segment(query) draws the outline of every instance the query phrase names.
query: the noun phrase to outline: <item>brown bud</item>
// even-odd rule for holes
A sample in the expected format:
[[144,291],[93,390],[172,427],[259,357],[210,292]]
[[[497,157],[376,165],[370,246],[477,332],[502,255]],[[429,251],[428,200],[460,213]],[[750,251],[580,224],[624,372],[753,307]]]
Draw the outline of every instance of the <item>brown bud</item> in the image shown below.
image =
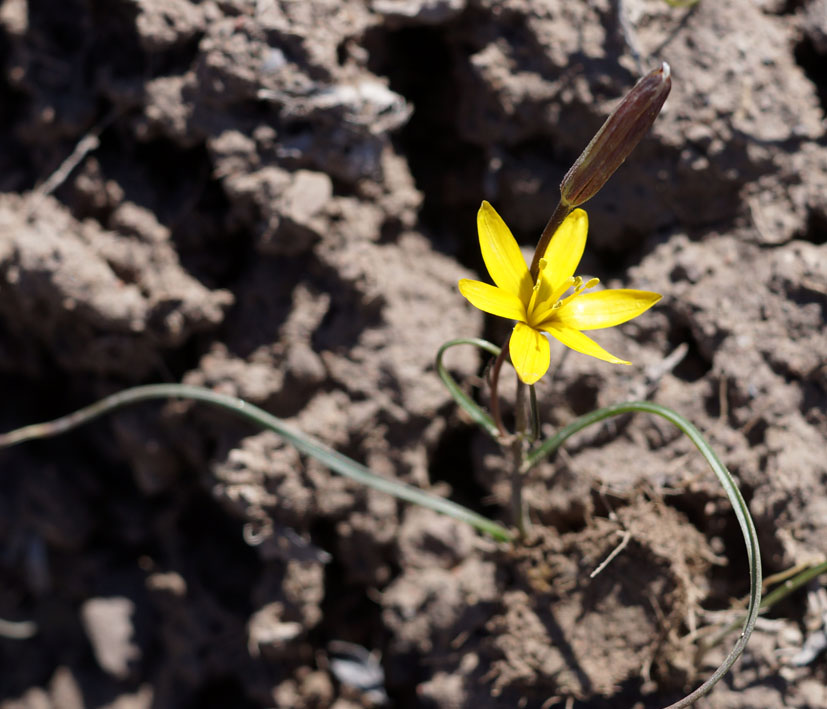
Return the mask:
[[671,89],[671,72],[669,66],[665,61],[662,66],[640,79],[610,115],[582,153],[566,174],[561,183],[561,200],[569,209],[581,205],[596,194],[631,152],[649,129],[660,111]]

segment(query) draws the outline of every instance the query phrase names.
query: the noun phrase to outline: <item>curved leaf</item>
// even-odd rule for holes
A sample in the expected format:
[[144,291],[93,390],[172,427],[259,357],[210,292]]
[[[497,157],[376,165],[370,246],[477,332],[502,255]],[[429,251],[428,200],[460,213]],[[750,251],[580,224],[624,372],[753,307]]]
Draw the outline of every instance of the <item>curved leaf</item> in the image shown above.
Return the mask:
[[477,338],[462,338],[449,341],[443,344],[437,352],[435,364],[437,372],[450,393],[459,406],[465,410],[473,421],[482,428],[491,436],[496,439],[499,435],[499,431],[493,419],[467,394],[462,390],[454,378],[449,374],[442,361],[444,353],[452,347],[466,344],[478,347],[495,356],[500,354],[501,348],[483,339]]
[[181,398],[199,401],[227,410],[275,432],[301,452],[315,458],[334,471],[365,485],[409,502],[423,506],[469,524],[501,541],[509,541],[513,535],[504,527],[458,504],[407,484],[380,476],[358,463],[293,427],[262,409],[239,398],[221,394],[205,388],[179,384],[156,384],[136,387],[119,392],[73,413],[50,422],[31,425],[0,435],[0,448],[7,447],[29,440],[54,436],[65,432],[114,410],[140,401],[156,399]]
[[729,654],[711,677],[693,692],[665,709],[682,709],[691,705],[709,692],[726,673],[742,653],[753,630],[761,607],[761,562],[757,536],[749,510],[732,476],[695,426],[682,416],[672,410],[651,402],[640,401],[620,404],[603,408],[580,417],[560,430],[556,434],[529,453],[524,462],[523,471],[527,471],[541,460],[555,451],[571,436],[589,426],[610,417],[628,413],[640,412],[660,416],[674,425],[687,435],[705,458],[723,487],[739,523],[746,547],[750,572],[750,591],[747,615],[741,635]]

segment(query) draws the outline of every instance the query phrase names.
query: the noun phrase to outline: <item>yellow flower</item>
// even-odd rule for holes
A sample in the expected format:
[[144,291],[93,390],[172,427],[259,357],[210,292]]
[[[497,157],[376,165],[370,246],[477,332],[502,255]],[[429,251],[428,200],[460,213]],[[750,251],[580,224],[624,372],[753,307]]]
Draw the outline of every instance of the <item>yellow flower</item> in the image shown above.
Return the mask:
[[631,364],[609,353],[581,331],[612,327],[637,317],[657,302],[662,296],[652,292],[624,289],[610,289],[588,293],[582,292],[598,284],[598,278],[584,283],[582,277],[573,275],[584,251],[588,228],[588,217],[583,209],[575,209],[564,221],[548,244],[534,284],[518,245],[506,224],[489,203],[483,200],[477,220],[481,251],[487,269],[496,286],[469,279],[459,280],[459,291],[476,307],[488,313],[517,321],[511,336],[509,348],[511,359],[520,379],[527,384],[533,384],[547,372],[550,362],[550,345],[543,332],[550,334],[569,348],[611,363]]

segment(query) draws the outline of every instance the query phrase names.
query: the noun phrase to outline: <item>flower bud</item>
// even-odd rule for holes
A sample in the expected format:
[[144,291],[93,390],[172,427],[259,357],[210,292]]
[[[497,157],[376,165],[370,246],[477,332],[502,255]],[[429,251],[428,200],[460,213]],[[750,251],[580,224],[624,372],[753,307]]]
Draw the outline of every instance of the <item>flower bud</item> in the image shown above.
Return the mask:
[[671,89],[671,72],[668,64],[664,61],[662,66],[640,79],[610,115],[582,153],[566,174],[561,183],[561,200],[569,209],[579,206],[595,195],[636,146],[651,126],[659,113]]

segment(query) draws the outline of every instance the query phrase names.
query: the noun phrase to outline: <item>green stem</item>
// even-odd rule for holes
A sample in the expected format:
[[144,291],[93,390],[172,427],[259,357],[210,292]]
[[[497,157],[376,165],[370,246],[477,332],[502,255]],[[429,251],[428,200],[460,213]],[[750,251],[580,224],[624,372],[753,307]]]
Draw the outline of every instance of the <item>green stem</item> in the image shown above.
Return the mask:
[[156,399],[181,398],[199,401],[227,410],[260,426],[272,430],[304,454],[312,456],[334,471],[372,488],[412,503],[420,505],[467,523],[501,541],[511,541],[512,534],[502,526],[460,505],[407,484],[382,477],[317,440],[305,434],[260,408],[241,399],[198,387],[179,384],[157,384],[126,389],[68,415],[49,422],[30,425],[5,434],[0,434],[0,448],[12,446],[29,440],[54,436],[69,431],[102,415],[137,402]]
[[647,401],[625,403],[603,408],[580,417],[563,428],[528,455],[524,463],[524,471],[528,470],[557,449],[571,436],[591,425],[613,416],[637,412],[653,414],[664,418],[685,433],[705,458],[723,487],[732,506],[745,541],[750,573],[750,590],[748,610],[741,635],[733,648],[723,662],[708,680],[690,694],[665,709],[682,709],[691,705],[709,692],[726,673],[742,653],[753,630],[760,610],[761,600],[761,568],[760,553],[755,528],[747,506],[732,476],[694,425],[682,416],[667,408]]
[[536,282],[539,268],[539,262],[544,256],[549,243],[552,237],[568,215],[574,209],[561,199],[558,203],[556,208],[543,230],[539,241],[535,249],[530,269],[532,281]]
[[508,339],[495,360],[491,370],[489,386],[490,386],[490,402],[491,416],[497,427],[499,438],[504,439],[508,437],[508,433],[502,421],[500,405],[499,391],[498,387],[501,370],[508,348]]
[[515,433],[510,443],[512,460],[511,483],[511,496],[512,518],[514,523],[517,528],[520,538],[524,538],[526,531],[526,518],[523,497],[523,472],[522,467],[524,459],[524,439],[527,429],[526,404],[526,386],[518,377],[515,401]]
[[530,396],[531,431],[531,440],[535,441],[540,438],[541,430],[541,424],[535,386],[531,384],[529,388]]

